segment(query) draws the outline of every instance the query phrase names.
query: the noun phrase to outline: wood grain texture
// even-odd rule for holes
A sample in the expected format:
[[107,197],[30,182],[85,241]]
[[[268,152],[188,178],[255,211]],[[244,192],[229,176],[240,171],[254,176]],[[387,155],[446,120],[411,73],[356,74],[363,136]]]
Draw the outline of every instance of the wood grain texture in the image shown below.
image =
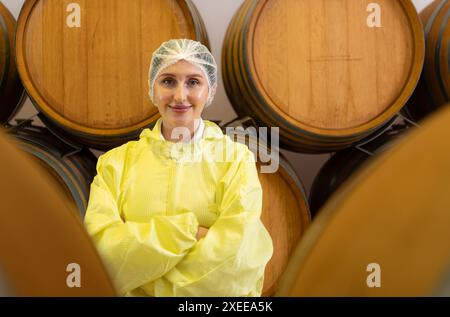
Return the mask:
[[[446,108],[440,111],[423,125],[421,129],[413,131],[396,146],[386,152],[359,172],[335,195],[326,204],[297,249],[288,268],[278,295],[287,296],[445,296],[449,293],[440,293],[448,283],[450,252],[447,242],[450,238],[450,198],[448,194],[448,180],[450,176],[450,168],[448,163],[450,156],[448,135],[450,131],[450,109]],[[366,280],[370,273],[366,269],[370,263],[378,263],[381,267],[381,288],[368,288]]]
[[289,0],[283,1],[271,0],[261,1],[247,0],[239,9],[228,29],[223,52],[225,85],[227,92],[237,112],[255,116],[260,125],[279,126],[282,144],[293,150],[318,151],[344,147],[366,136],[391,119],[404,105],[414,89],[422,69],[424,45],[423,33],[417,13],[409,0],[384,0],[375,2],[381,6],[381,28],[367,26],[369,0],[339,0],[331,1]]
[[270,296],[274,294],[277,289],[280,278],[284,272],[296,246],[299,242],[310,222],[310,216],[307,202],[307,198],[296,176],[288,168],[281,166],[277,173],[269,174],[260,173],[259,175],[263,190],[263,205],[262,220],[270,235],[273,242],[274,252],[272,258],[266,267],[263,291],[263,296]]
[[[202,41],[206,31],[195,29],[200,27],[198,12],[190,11],[185,1],[169,0],[81,0],[77,1],[65,0],[28,0],[24,5],[18,24],[17,50],[19,70],[26,88],[37,107],[56,124],[75,135],[82,135],[81,140],[88,142],[91,136],[93,147],[112,138],[123,138],[127,135],[136,135],[136,131],[153,123],[158,119],[159,114],[148,98],[148,71],[153,51],[163,42],[173,38],[189,38]],[[80,27],[69,27],[66,23],[66,18],[72,13],[66,11],[69,3],[77,3],[80,7]]]
[[[62,195],[59,187],[47,174],[18,148],[17,143],[7,137],[2,133],[0,137],[0,147],[2,151],[0,169],[1,176],[0,187],[2,194],[2,207],[0,211],[0,247],[2,254],[0,261],[2,272],[7,281],[13,296],[60,296],[64,297],[105,296],[116,296],[117,294],[99,255],[71,205],[67,204]],[[78,263],[81,269],[81,287],[69,288],[66,281],[70,273],[65,270],[70,263]]]

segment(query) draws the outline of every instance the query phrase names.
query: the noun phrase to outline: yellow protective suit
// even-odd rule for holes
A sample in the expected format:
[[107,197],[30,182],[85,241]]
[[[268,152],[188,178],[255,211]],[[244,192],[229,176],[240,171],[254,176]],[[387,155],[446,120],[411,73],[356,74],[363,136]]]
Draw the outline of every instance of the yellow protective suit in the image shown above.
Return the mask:
[[[191,143],[173,143],[160,138],[160,119],[152,130],[147,129],[142,132],[139,141],[132,141],[106,153],[99,158],[96,176],[91,186],[90,198],[85,218],[85,225],[106,265],[120,294],[128,296],[261,296],[265,267],[273,252],[272,240],[260,219],[262,207],[262,189],[259,181],[253,154],[244,144],[233,142],[215,123],[205,120],[205,129],[201,140]],[[197,242],[196,235],[199,225],[209,228],[208,234]]]

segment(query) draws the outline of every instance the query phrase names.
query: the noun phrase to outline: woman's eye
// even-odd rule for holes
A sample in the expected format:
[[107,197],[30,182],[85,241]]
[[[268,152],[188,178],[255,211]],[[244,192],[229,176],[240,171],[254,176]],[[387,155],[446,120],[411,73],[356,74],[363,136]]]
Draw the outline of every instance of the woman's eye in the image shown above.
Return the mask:
[[173,79],[169,78],[166,78],[162,80],[161,83],[166,86],[170,86],[174,85],[175,81]]
[[195,79],[192,79],[188,81],[188,85],[191,86],[195,86],[200,84],[200,83],[199,81]]

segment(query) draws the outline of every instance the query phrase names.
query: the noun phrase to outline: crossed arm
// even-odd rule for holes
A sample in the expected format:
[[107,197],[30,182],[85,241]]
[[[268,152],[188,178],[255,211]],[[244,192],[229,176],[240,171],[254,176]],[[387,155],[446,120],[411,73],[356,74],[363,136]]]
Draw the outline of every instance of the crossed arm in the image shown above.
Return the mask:
[[254,163],[244,162],[237,163],[219,188],[217,193],[220,197],[220,217],[210,228],[199,227],[195,214],[191,212],[173,216],[155,216],[147,223],[137,223],[123,220],[120,216],[117,201],[120,169],[108,162],[108,157],[100,157],[97,168],[98,173],[91,186],[91,195],[85,219],[86,227],[111,274],[118,290],[122,295],[140,287],[150,296],[259,296],[262,289],[264,269],[272,254],[272,242],[260,219],[262,199],[262,191]]

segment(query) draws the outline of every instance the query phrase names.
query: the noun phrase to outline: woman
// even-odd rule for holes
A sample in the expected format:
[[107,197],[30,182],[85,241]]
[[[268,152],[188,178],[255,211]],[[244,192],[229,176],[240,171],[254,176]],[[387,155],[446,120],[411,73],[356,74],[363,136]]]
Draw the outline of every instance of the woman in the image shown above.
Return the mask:
[[161,114],[153,129],[144,129],[139,140],[129,142],[104,154],[99,158],[96,176],[91,186],[90,198],[85,219],[85,225],[112,276],[120,295],[135,296],[261,296],[265,266],[273,254],[272,241],[260,219],[262,204],[262,189],[258,177],[253,154],[245,145],[234,142],[213,122],[201,119],[202,110],[212,102],[217,85],[217,67],[212,55],[205,46],[192,40],[182,39],[165,42],[153,54],[149,74],[150,98]]

